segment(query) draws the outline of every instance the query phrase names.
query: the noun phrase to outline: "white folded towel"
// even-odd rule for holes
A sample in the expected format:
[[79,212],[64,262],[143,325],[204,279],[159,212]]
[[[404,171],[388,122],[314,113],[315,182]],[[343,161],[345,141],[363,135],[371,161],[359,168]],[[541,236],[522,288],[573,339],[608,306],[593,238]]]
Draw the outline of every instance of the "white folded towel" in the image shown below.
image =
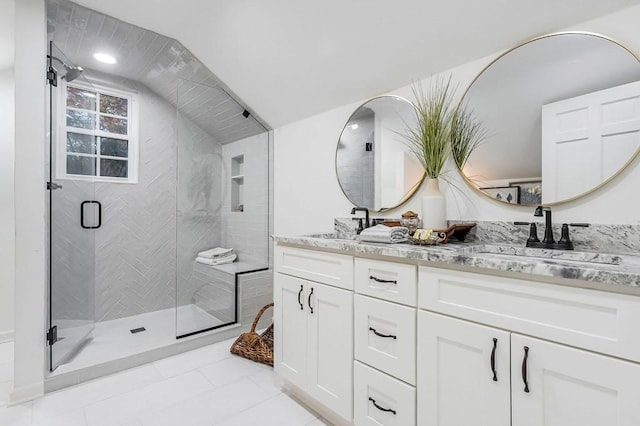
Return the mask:
[[390,227],[380,224],[375,226],[367,228],[360,233],[360,240],[369,242],[392,243],[398,243],[407,241],[409,237],[409,230],[405,227]]
[[203,258],[212,259],[222,257],[229,255],[233,253],[233,248],[227,248],[218,247],[199,252],[196,256]]
[[236,254],[231,254],[231,255],[215,258],[217,259],[211,259],[200,257],[196,257],[196,262],[210,266],[213,266],[225,264],[234,262],[236,260],[237,256]]

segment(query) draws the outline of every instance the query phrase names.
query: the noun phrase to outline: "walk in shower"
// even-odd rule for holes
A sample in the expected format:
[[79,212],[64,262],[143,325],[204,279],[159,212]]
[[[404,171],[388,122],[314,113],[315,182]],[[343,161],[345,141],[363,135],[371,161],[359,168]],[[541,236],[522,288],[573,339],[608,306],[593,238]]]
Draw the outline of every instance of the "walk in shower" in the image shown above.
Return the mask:
[[[65,0],[47,0],[49,47],[47,76],[49,80],[49,153],[48,174],[50,231],[49,321],[50,369],[54,375],[101,365],[117,360],[121,363],[115,370],[144,361],[140,354],[155,352],[155,357],[179,352],[178,342],[186,349],[197,346],[204,335],[207,343],[237,335],[263,304],[271,300],[269,261],[269,147],[271,134],[261,120],[247,110],[222,83],[179,42],[101,14]],[[219,247],[233,250],[221,257],[197,259],[200,252]],[[108,53],[117,61],[114,65],[95,61],[93,53]]]

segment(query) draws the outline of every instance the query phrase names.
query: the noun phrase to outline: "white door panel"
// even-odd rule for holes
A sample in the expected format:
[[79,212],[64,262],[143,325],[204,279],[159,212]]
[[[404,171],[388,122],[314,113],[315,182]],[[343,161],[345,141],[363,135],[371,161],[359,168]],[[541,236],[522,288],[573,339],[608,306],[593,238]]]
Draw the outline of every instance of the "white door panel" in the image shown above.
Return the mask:
[[[513,426],[538,426],[561,425],[598,426],[640,426],[640,408],[637,385],[640,381],[640,365],[622,360],[528,337],[512,334],[511,340],[512,352],[512,400]],[[527,350],[526,368],[523,364],[525,346]],[[526,374],[526,392],[524,377],[526,369]]]
[[612,176],[628,161],[640,145],[640,81],[623,85],[548,104],[542,106],[542,156],[543,202],[550,202],[572,197],[591,189]]

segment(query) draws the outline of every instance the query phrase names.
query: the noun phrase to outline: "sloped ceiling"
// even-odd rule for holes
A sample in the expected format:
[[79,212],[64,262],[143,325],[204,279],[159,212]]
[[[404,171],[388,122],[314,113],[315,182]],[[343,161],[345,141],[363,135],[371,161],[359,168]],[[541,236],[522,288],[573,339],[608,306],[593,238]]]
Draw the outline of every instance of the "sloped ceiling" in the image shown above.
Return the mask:
[[[97,75],[93,71],[103,74],[108,74],[136,81],[146,86],[171,104],[178,107],[180,113],[191,120],[221,143],[228,143],[264,132],[265,128],[252,116],[248,117],[243,116],[245,106],[235,101],[229,89],[181,43],[168,37],[114,18],[66,0],[47,0],[48,37],[63,54],[66,61],[85,68],[87,75]],[[100,63],[93,58],[95,52],[106,52],[117,58],[118,62],[112,65]]]
[[339,106],[358,101],[407,85],[413,81],[507,48],[538,35],[559,30],[637,4],[639,0],[548,0],[526,1],[500,0],[335,0],[313,1],[286,0],[111,0],[77,0],[80,4],[179,40],[239,96],[274,128]]

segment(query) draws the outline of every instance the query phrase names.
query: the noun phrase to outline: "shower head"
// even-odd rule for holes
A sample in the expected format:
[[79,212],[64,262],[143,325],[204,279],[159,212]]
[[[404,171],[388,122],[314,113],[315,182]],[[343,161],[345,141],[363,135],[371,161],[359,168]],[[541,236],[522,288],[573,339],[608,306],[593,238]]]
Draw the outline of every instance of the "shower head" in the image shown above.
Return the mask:
[[76,66],[70,66],[60,59],[54,56],[47,56],[53,60],[57,60],[65,68],[65,74],[61,77],[68,82],[72,81],[79,77],[83,71],[83,68]]
[[64,65],[66,72],[64,76],[62,78],[66,80],[68,82],[72,81],[79,77],[83,71],[83,70],[80,66],[70,67]]

